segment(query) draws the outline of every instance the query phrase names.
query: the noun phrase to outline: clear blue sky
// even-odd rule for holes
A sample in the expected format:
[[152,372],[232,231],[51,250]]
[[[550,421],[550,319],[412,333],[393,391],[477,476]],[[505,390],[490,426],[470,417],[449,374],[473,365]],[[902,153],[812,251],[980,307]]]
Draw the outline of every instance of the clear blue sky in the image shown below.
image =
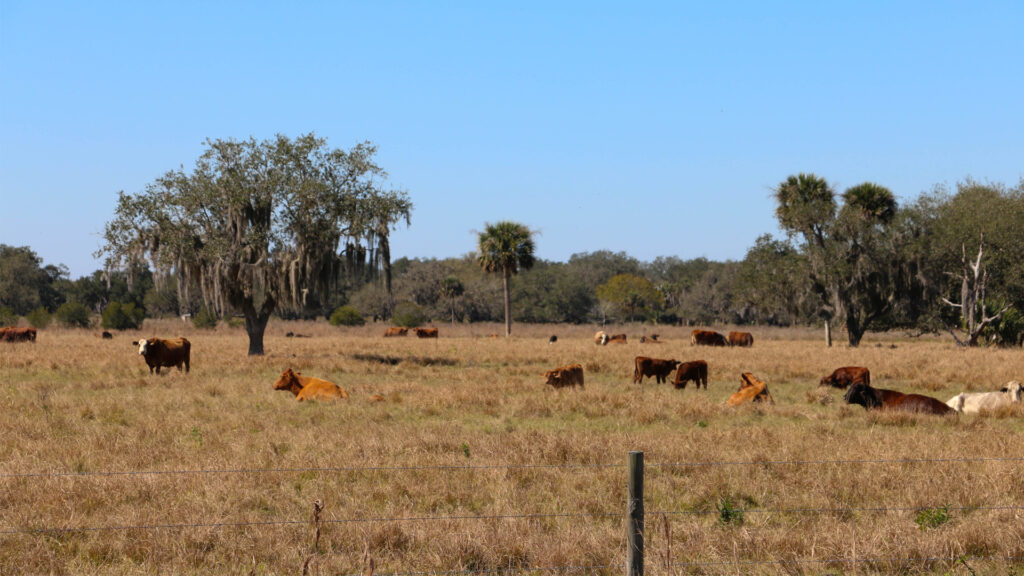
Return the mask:
[[770,189],[791,173],[813,171],[842,189],[868,180],[883,184],[903,199],[967,177],[1016,185],[1024,175],[1024,4],[1018,2],[521,2],[20,2],[0,0],[0,243],[32,246],[47,263],[65,263],[75,278],[101,267],[92,257],[120,190],[135,192],[169,169],[192,166],[206,138],[263,138],[314,131],[338,148],[373,140],[394,187],[406,189],[415,204],[412,225],[393,234],[393,257],[450,257],[471,252],[483,223],[512,218],[538,230],[538,256],[551,261],[598,249],[624,251],[646,261],[662,255],[740,260],[759,234],[777,232]]

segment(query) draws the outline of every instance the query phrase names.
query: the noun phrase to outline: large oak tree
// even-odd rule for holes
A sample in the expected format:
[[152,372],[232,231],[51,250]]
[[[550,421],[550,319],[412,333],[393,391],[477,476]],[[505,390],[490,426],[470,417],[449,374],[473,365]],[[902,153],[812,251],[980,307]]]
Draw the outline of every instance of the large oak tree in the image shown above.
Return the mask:
[[191,171],[173,170],[158,178],[139,194],[120,193],[114,218],[106,225],[101,253],[107,257],[107,268],[126,268],[147,260],[165,276],[177,278],[180,302],[190,301],[188,291],[197,286],[205,307],[221,315],[235,310],[245,316],[250,355],[264,354],[263,335],[270,315],[278,310],[302,310],[309,297],[324,297],[345,270],[346,251],[370,252],[384,273],[386,289],[390,287],[388,233],[401,221],[409,223],[412,205],[405,192],[382,189],[381,182],[387,175],[374,161],[375,146],[366,141],[347,151],[329,148],[325,140],[311,133],[293,139],[280,135],[264,141],[206,140],[206,148]]

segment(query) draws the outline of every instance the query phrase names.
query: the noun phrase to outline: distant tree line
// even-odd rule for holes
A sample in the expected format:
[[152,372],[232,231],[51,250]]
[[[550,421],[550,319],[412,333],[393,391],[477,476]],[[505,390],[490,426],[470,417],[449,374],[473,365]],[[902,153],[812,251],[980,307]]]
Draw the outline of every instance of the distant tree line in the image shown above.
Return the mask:
[[[939,186],[902,206],[886,188],[868,183],[837,193],[826,180],[810,173],[788,177],[775,188],[777,211],[784,237],[760,236],[741,261],[684,260],[670,255],[644,263],[622,252],[599,251],[574,254],[566,263],[537,259],[508,277],[511,315],[514,322],[594,324],[629,322],[693,325],[829,325],[835,330],[845,330],[850,345],[857,345],[867,330],[905,329],[914,333],[951,333],[962,343],[995,342],[1004,345],[1021,345],[1024,333],[1024,180],[1015,187],[967,180],[950,189]],[[388,320],[399,303],[404,312],[434,322],[500,322],[505,319],[503,274],[488,273],[477,252],[446,259],[398,259],[389,263],[387,281],[379,264],[380,241],[378,236],[361,251],[345,245],[333,280],[318,288],[316,298],[301,299],[292,294],[273,314],[287,318],[327,316],[344,304],[370,319]],[[51,313],[71,301],[98,315],[112,303],[132,304],[150,317],[195,313],[207,307],[197,276],[191,289],[180,290],[168,270],[155,270],[141,261],[71,280],[65,266],[44,264],[29,247],[0,246],[0,314],[11,318],[42,310]],[[239,311],[226,301],[217,315]],[[398,204],[398,218],[406,218],[408,206]],[[395,222],[393,217],[375,230],[384,231]]]

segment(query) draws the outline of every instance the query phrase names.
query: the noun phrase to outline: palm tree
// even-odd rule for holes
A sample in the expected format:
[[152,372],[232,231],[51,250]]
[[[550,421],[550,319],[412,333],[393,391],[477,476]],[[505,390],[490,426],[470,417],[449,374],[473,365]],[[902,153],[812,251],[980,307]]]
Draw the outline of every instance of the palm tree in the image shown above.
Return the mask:
[[503,278],[506,337],[511,334],[510,278],[521,269],[528,269],[534,265],[535,244],[532,238],[533,232],[521,224],[509,221],[504,221],[494,224],[487,224],[484,231],[478,234],[478,263],[484,271],[492,273],[500,272]]

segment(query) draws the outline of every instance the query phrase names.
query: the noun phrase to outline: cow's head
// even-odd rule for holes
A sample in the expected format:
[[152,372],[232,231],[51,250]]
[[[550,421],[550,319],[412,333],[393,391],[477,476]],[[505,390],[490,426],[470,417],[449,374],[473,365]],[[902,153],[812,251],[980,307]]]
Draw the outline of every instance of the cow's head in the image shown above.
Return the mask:
[[132,345],[138,347],[138,354],[145,356],[148,351],[151,343],[147,340],[139,340],[137,341],[133,341]]
[[296,386],[301,388],[301,385],[298,381],[296,373],[290,368],[287,368],[280,376],[274,384],[274,390],[290,389]]
[[1012,381],[1007,383],[1007,385],[1001,389],[1001,391],[1010,395],[1010,401],[1019,403],[1022,399],[1022,384],[1018,381]]
[[857,404],[867,408],[880,408],[882,403],[876,391],[868,385],[861,383],[856,383],[850,387],[844,395],[844,400],[850,404]]
[[548,371],[544,373],[546,384],[557,387],[561,383],[562,371],[559,369],[554,369]]

